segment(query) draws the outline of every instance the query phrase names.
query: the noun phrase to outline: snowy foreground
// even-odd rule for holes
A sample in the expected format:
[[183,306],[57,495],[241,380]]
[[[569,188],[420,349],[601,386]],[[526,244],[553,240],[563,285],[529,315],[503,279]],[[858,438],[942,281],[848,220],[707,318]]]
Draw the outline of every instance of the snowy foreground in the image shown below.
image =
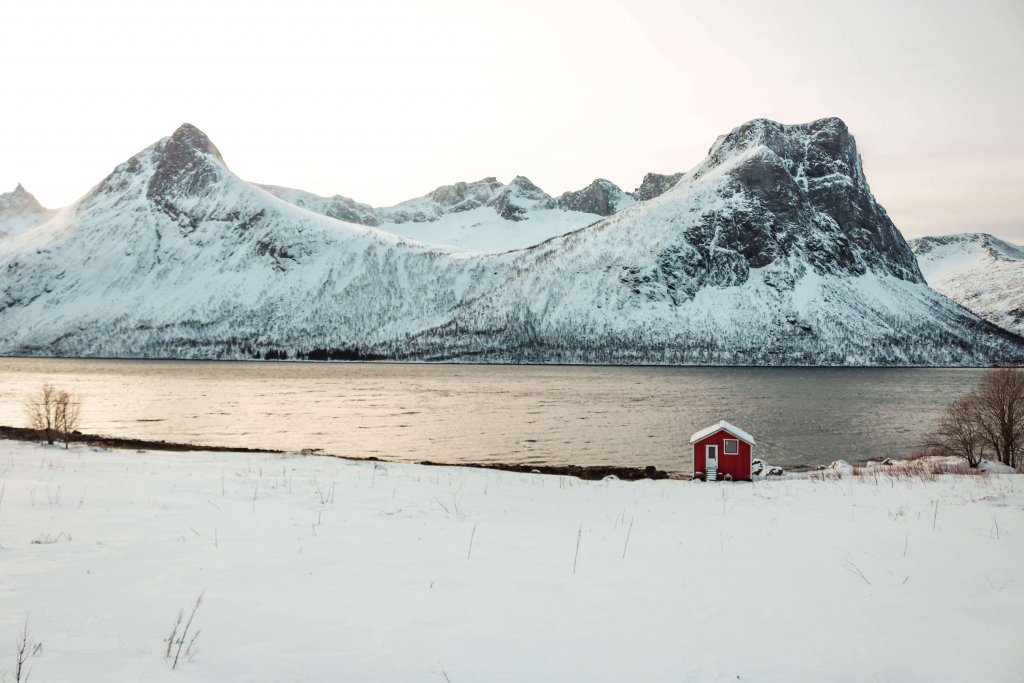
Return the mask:
[[[0,680],[14,681],[15,643],[25,621],[39,648],[29,660],[33,681],[65,681],[730,681],[1020,681],[1024,675],[1020,636],[1024,622],[1024,477],[1007,475],[894,478],[887,475],[727,484],[675,481],[587,482],[561,477],[294,456],[212,453],[112,452],[0,442]],[[166,643],[180,609],[187,614],[201,592],[204,596],[189,633],[199,631],[194,652],[171,670]]]

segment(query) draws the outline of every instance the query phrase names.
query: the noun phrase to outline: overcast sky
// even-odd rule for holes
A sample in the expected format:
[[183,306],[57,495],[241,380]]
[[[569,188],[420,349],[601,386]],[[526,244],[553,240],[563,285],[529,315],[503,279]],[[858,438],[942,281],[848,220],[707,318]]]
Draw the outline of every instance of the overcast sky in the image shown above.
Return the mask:
[[954,2],[710,0],[324,1],[28,1],[6,3],[0,12],[3,102],[0,113],[0,192],[22,183],[48,207],[67,205],[99,181],[117,164],[188,121],[207,132],[234,171],[248,180],[345,195],[376,205],[389,205],[454,181],[524,174],[552,195],[581,187],[602,176],[632,191],[647,171],[676,172],[698,164],[717,136],[754,117],[796,124],[831,115],[842,117],[856,136],[872,190],[906,236],[984,230],[1024,243],[1024,215],[1020,207],[1024,176],[1024,1]]

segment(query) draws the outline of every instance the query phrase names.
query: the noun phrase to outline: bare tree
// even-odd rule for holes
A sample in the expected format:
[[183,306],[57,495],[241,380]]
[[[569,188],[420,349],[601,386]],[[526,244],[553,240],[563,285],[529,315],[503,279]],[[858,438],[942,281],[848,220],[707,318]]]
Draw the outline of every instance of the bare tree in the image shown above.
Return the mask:
[[54,443],[57,426],[56,409],[58,392],[51,384],[45,383],[40,392],[26,398],[25,407],[29,420],[31,428],[40,431],[49,445]]
[[935,432],[925,445],[953,455],[964,457],[972,468],[977,467],[984,454],[986,446],[985,435],[980,423],[979,400],[975,392],[946,406],[946,411],[940,419]]
[[984,375],[976,393],[977,422],[985,443],[996,455],[1000,462],[1013,467],[1018,467],[1023,464],[1022,455],[1024,448],[1024,370],[1017,368],[1000,368],[991,370]]
[[39,392],[28,397],[25,402],[25,407],[31,428],[39,431],[48,444],[53,444],[58,437],[64,442],[65,448],[68,447],[71,437],[78,428],[81,404],[76,396],[65,390],[59,390],[47,382]]
[[72,435],[78,428],[81,402],[72,394],[64,390],[57,392],[54,415],[56,428],[60,433],[66,449],[67,449]]

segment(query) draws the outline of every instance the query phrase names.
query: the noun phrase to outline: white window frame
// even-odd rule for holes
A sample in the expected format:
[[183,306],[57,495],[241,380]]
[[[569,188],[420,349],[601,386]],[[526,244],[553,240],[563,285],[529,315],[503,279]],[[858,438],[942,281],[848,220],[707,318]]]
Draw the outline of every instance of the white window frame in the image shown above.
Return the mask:
[[[739,455],[739,439],[723,439],[723,455]],[[733,445],[733,450],[730,450],[730,445]]]

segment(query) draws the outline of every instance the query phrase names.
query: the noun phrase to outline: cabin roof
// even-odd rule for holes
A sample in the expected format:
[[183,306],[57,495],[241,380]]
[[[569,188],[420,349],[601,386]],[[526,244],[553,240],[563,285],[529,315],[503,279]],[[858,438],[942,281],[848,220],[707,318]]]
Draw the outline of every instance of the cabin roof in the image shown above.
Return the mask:
[[753,446],[757,444],[751,435],[735,426],[724,420],[721,421],[696,432],[690,437],[690,444],[694,443],[723,430]]

